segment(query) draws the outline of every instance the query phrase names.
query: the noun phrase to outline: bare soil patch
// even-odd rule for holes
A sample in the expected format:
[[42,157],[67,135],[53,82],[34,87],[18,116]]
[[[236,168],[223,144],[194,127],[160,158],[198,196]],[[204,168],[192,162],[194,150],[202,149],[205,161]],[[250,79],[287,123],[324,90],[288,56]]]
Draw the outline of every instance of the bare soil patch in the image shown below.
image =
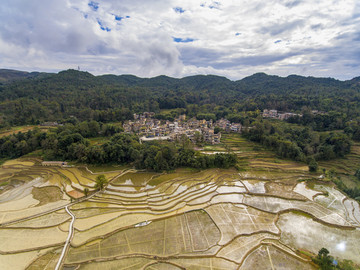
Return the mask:
[[49,186],[45,187],[34,187],[32,191],[32,192],[34,199],[39,200],[40,202],[38,206],[40,206],[48,203],[55,202],[61,200],[62,196],[62,192],[60,188],[56,186]]

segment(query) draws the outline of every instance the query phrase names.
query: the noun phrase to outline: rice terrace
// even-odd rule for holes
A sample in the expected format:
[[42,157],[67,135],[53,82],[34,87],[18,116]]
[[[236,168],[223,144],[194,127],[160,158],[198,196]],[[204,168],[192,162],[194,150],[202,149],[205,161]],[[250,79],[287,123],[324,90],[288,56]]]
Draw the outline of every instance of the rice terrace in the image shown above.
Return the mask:
[[[7,161],[1,166],[1,184],[5,187],[0,194],[0,264],[2,269],[192,269],[265,269],[318,269],[310,257],[325,246],[334,258],[352,261],[353,265],[360,264],[360,229],[360,213],[359,204],[345,195],[326,179],[323,173],[310,173],[303,164],[275,157],[272,153],[257,147],[238,135],[227,134],[223,144],[206,148],[202,151],[220,151],[225,147],[237,153],[239,163],[246,169],[210,169],[202,170],[182,168],[167,173],[147,172],[128,167],[104,166],[42,166],[40,160],[30,156]],[[108,182],[101,190],[95,189],[98,175],[104,175]],[[355,144],[355,152],[360,146]]]
[[360,0],[256,0],[246,1],[224,0],[81,0],[49,1],[3,0],[0,10],[0,270],[298,270],[360,270]]

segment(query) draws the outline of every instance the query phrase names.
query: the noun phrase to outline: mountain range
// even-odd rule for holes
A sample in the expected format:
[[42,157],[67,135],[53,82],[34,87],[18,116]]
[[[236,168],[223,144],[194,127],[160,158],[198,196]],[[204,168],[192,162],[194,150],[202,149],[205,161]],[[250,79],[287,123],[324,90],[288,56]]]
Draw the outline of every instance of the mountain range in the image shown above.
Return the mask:
[[[349,117],[357,116],[359,110],[360,94],[360,77],[344,81],[328,78],[305,77],[296,75],[282,77],[260,73],[255,74],[237,81],[232,81],[224,77],[212,75],[198,75],[181,78],[174,78],[163,75],[151,78],[142,78],[132,75],[105,75],[95,76],[87,72],[72,70],[67,70],[56,73],[30,72],[0,69],[0,115],[4,121],[14,124],[24,124],[38,121],[63,119],[73,116],[84,120],[93,118],[105,121],[119,120],[129,117],[133,112],[152,111],[157,112],[162,109],[172,109],[181,108],[189,110],[190,106],[198,107],[192,113],[215,113],[219,110],[224,111],[219,117],[232,112],[246,111],[266,108],[291,111],[300,111],[304,106],[313,109],[347,113]],[[100,118],[93,114],[109,114],[124,115],[121,117],[110,117]]]

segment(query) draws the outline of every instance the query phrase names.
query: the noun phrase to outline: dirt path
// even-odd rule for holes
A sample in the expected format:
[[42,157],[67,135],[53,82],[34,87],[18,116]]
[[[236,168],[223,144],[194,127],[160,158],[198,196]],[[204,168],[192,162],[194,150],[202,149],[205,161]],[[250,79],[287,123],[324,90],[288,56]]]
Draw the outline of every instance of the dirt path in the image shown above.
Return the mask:
[[69,246],[71,240],[73,236],[74,227],[73,226],[74,223],[76,218],[75,217],[70,211],[68,208],[68,206],[66,206],[65,209],[68,214],[72,217],[72,219],[69,226],[69,233],[64,246],[61,254],[57,264],[55,268],[55,270],[58,270],[60,267],[62,263],[64,257]]

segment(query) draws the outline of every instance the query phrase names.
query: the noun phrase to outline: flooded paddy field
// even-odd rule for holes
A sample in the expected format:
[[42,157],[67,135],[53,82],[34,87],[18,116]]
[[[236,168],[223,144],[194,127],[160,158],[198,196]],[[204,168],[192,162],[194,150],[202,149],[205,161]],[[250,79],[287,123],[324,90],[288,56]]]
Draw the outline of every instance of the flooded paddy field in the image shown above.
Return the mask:
[[[181,169],[168,173],[139,172],[134,169],[113,167],[105,168],[68,167],[42,167],[37,160],[16,160],[7,162],[1,167],[0,180],[8,183],[0,192],[0,269],[53,269],[61,258],[61,269],[264,269],[316,269],[309,258],[299,253],[300,249],[315,254],[323,247],[327,248],[332,256],[339,260],[348,259],[359,265],[360,209],[356,201],[348,198],[331,185],[323,182],[315,182],[318,176],[304,171],[302,166],[284,161],[273,170],[270,163],[275,164],[274,158],[264,155],[258,163],[248,163],[253,169],[245,171],[214,169],[201,171]],[[103,191],[94,190],[96,176],[101,173],[110,181]],[[69,235],[71,240],[62,258],[60,255]],[[267,161],[267,168],[257,169],[257,165]],[[312,179],[316,184],[308,185],[306,179]],[[72,198],[75,190],[81,196]],[[85,198],[85,188],[90,191]]]
[[340,228],[325,225],[310,218],[305,216],[292,213],[281,215],[277,224],[281,231],[281,239],[284,244],[286,244],[311,251],[315,253],[323,247],[326,247],[334,257],[350,260],[358,264],[360,263],[359,253],[360,255],[360,247],[358,239],[360,238],[360,228],[344,230]]

